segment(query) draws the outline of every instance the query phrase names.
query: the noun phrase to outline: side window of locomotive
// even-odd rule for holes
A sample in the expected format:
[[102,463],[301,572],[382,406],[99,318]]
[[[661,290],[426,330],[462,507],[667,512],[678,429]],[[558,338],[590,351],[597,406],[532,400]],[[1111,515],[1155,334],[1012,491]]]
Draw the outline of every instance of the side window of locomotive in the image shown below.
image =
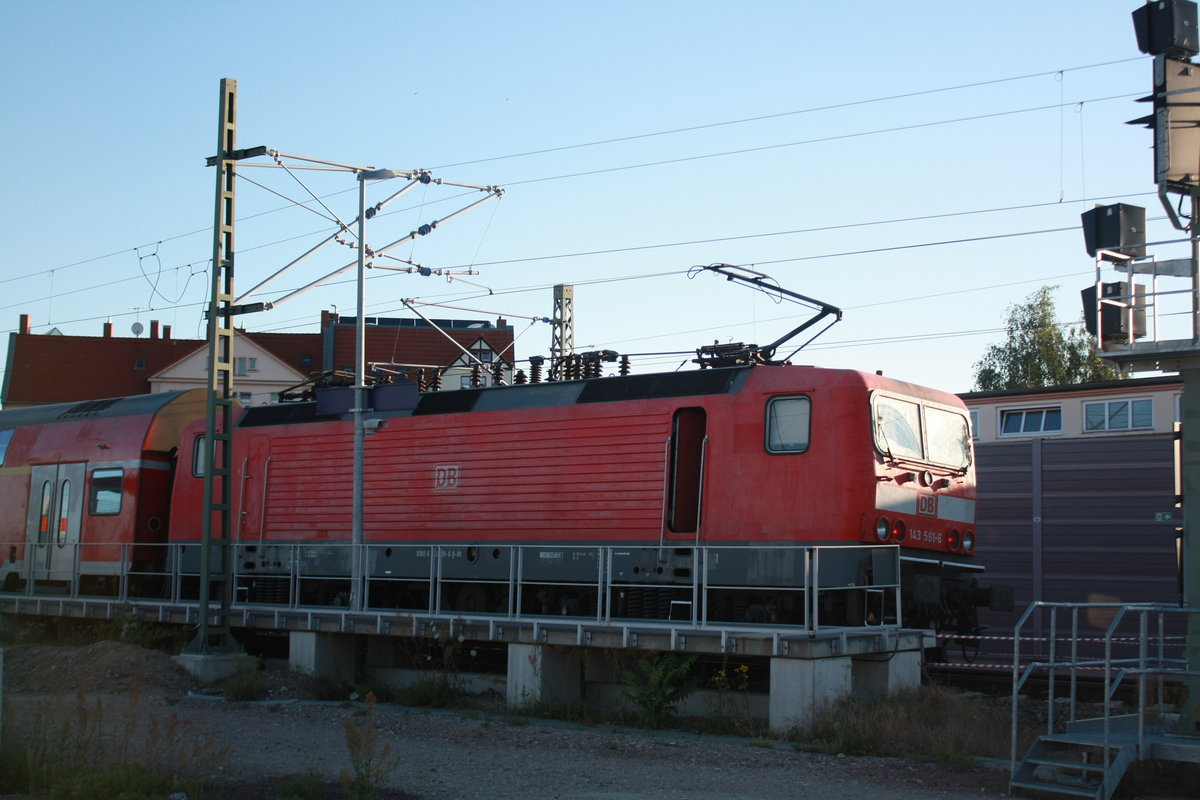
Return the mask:
[[966,418],[960,414],[950,411],[926,406],[926,422],[928,427],[929,461],[959,469],[963,469],[969,466],[971,458],[970,433]]
[[921,459],[923,454],[919,404],[885,396],[877,395],[874,400],[875,426],[876,444],[880,451],[897,458]]
[[766,447],[769,453],[794,453],[807,451],[810,440],[811,416],[811,400],[807,397],[782,397],[770,399],[767,406]]
[[93,515],[115,515],[120,513],[122,500],[123,474],[123,469],[115,468],[97,469],[92,472],[91,487],[89,498],[89,513]]
[[4,466],[5,463],[6,453],[14,433],[14,429],[5,429],[0,431],[0,466]]

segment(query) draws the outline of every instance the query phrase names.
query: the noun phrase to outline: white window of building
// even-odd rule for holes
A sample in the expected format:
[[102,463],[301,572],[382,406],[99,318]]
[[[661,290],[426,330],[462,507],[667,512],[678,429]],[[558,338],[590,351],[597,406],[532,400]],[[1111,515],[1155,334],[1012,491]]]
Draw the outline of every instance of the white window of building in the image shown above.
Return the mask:
[[239,357],[235,359],[235,373],[238,375],[244,375],[248,373],[257,371],[257,359],[254,357]]
[[1044,434],[1057,434],[1062,432],[1062,416],[1060,407],[1044,407],[1040,408],[1021,408],[1000,410],[1000,436],[1014,436]]
[[1084,432],[1092,432],[1153,429],[1153,414],[1152,401],[1148,398],[1143,399],[1099,401],[1084,403]]
[[969,411],[970,417],[970,425],[972,438],[978,440],[979,418],[979,413],[977,409],[972,409]]

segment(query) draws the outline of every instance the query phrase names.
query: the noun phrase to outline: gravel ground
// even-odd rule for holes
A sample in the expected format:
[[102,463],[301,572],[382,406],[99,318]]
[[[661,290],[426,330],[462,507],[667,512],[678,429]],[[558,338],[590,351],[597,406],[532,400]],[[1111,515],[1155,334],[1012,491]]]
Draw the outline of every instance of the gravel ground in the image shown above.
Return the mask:
[[[443,800],[558,798],[562,800],[631,800],[635,798],[685,798],[689,800],[767,800],[775,798],[818,797],[827,800],[966,798],[1005,797],[1008,772],[999,766],[958,771],[902,759],[831,756],[797,751],[786,743],[569,723],[481,712],[429,712],[382,704],[375,710],[380,749],[386,747],[394,767],[382,784],[392,790],[389,797]],[[273,700],[240,704],[200,696],[192,679],[163,654],[109,641],[83,647],[10,647],[4,655],[7,735],[29,735],[55,705],[102,702],[105,723],[120,728],[124,709],[135,706],[138,720],[174,718],[179,727],[159,726],[182,744],[208,743],[206,760],[232,784],[247,784],[227,798],[259,798],[282,777],[314,770],[334,782],[351,764],[344,731],[347,722],[362,728],[367,717],[362,703],[323,703],[295,700],[297,682],[294,675],[268,671]],[[86,701],[51,693],[64,690],[89,692]]]

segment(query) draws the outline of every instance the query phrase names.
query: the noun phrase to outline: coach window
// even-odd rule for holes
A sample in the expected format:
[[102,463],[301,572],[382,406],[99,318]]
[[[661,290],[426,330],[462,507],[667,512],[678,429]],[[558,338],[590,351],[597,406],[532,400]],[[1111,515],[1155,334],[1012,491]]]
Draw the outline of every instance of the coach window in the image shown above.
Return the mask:
[[194,442],[192,472],[194,477],[200,477],[204,476],[207,470],[207,455],[206,438],[203,434],[195,438]]
[[811,412],[811,401],[807,396],[774,398],[769,401],[767,408],[766,447],[769,453],[795,453],[807,451],[810,440]]
[[123,477],[123,469],[117,468],[106,468],[92,471],[91,488],[89,499],[89,513],[93,515],[115,515],[120,513],[122,501]]
[[39,519],[38,540],[38,545],[43,545],[49,542],[51,537],[50,528],[50,516],[53,497],[53,483],[47,480],[43,485]]
[[68,526],[68,517],[70,506],[72,486],[70,480],[62,482],[59,506],[59,517],[57,527],[57,544],[60,548],[65,546]]
[[5,429],[0,431],[0,466],[4,465],[8,447],[14,433],[14,429]]

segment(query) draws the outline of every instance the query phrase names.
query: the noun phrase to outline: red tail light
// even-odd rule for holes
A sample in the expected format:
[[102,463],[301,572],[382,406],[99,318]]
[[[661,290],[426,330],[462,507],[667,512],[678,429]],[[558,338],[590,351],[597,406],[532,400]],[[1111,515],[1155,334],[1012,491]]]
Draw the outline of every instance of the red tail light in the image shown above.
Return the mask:
[[953,551],[959,551],[962,546],[962,536],[958,530],[951,530],[948,535],[947,540],[949,549]]
[[897,519],[892,523],[891,530],[891,540],[897,543],[902,543],[906,537],[906,524],[901,520]]

